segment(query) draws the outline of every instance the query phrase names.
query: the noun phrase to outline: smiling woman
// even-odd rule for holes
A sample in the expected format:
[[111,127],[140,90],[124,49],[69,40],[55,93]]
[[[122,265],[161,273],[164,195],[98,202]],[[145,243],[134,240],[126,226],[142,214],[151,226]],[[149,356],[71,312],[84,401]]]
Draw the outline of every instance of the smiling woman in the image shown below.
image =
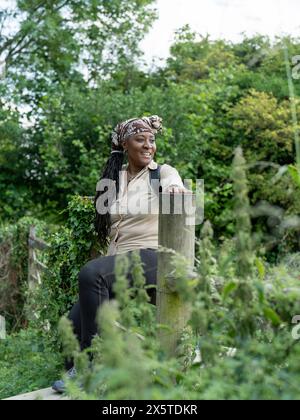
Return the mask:
[[156,146],[155,137],[153,133],[147,132],[132,135],[127,141],[123,141],[123,147],[125,152],[128,156],[129,165],[127,169],[130,181],[142,168],[144,168],[146,163],[147,165],[153,158],[156,151]]
[[[106,189],[100,185],[95,197],[96,217],[95,225],[100,243],[109,246],[107,254],[88,262],[79,272],[79,301],[74,305],[68,317],[73,323],[75,332],[80,341],[82,350],[90,347],[92,338],[97,334],[96,315],[99,308],[105,301],[114,297],[113,287],[115,280],[115,258],[117,254],[127,254],[130,265],[133,251],[138,251],[143,265],[145,281],[146,285],[155,285],[157,280],[158,212],[151,209],[158,209],[158,197],[149,180],[150,171],[160,171],[160,185],[163,192],[191,192],[184,188],[181,178],[176,169],[167,164],[159,166],[153,159],[157,149],[155,136],[162,128],[162,119],[155,115],[150,117],[134,118],[123,122],[117,125],[112,135],[112,150],[100,181],[109,181],[115,185],[116,194],[111,202],[107,201],[106,212],[98,212],[98,203],[105,197]],[[53,389],[59,392],[64,391],[64,382],[60,380],[53,383]],[[152,304],[156,304],[156,294],[154,288],[146,289]],[[72,364],[66,364],[69,377],[73,377],[75,373]],[[138,212],[132,211],[132,204],[141,203],[143,210]],[[129,288],[133,285],[133,277],[130,268],[127,276]],[[128,163],[123,164],[124,156],[127,156]]]
[[[124,177],[126,174],[126,185],[134,179],[142,177],[145,182],[150,170],[157,170],[157,165],[154,161],[154,157],[157,149],[156,140],[156,136],[162,129],[162,119],[156,115],[149,117],[133,118],[120,123],[115,127],[112,136],[112,145],[111,156],[108,160],[100,181],[100,188],[95,197],[95,206],[97,210],[97,199],[103,199],[102,195],[106,193],[105,189],[101,188],[101,182],[107,180],[114,181],[116,193],[120,201],[124,195],[127,195],[127,191],[121,188],[121,182],[125,183]],[[161,185],[165,192],[186,192],[177,170],[169,165],[166,164],[161,166]],[[100,244],[104,247],[109,244],[112,224],[112,219],[108,207],[106,211],[102,212],[96,211],[96,217],[95,224]],[[137,220],[132,219],[127,227],[133,226]],[[127,158],[128,164],[123,166],[124,157]],[[140,197],[134,196],[130,197],[133,202]],[[158,228],[158,219],[152,224]],[[139,184],[140,190],[144,189]],[[148,200],[152,201],[150,195]],[[121,231],[119,236],[123,236]]]

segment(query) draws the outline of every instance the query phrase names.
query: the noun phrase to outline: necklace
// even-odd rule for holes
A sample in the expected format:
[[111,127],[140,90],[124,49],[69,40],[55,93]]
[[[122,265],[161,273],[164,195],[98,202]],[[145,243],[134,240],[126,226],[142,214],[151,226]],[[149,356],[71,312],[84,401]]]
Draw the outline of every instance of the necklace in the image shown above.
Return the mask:
[[137,172],[137,173],[133,175],[129,172],[128,167],[127,169],[127,181],[130,182],[133,178],[137,177],[135,176],[140,172]]
[[127,173],[127,179],[128,183],[133,179],[135,178],[137,174],[133,175],[130,174],[128,170]]

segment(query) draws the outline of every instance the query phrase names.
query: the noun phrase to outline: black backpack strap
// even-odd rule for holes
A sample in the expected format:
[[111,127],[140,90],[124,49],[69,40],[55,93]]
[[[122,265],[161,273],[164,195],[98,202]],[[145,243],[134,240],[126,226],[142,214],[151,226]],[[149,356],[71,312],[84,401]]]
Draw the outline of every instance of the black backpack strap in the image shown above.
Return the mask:
[[157,169],[150,169],[149,174],[150,186],[151,184],[155,192],[158,194],[157,187],[157,183],[153,183],[152,185],[152,180],[159,180],[159,192],[162,192],[162,188],[160,184],[160,175],[161,165],[157,165]]

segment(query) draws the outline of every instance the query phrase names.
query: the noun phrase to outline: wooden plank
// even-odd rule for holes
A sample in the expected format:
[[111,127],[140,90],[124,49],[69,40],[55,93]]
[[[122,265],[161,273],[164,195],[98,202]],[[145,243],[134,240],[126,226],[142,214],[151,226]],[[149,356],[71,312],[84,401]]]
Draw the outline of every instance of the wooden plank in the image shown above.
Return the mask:
[[6,339],[6,328],[5,319],[4,317],[0,315],[0,339]]
[[29,287],[31,288],[34,284],[35,283],[36,271],[33,264],[34,264],[35,258],[35,252],[34,248],[30,243],[30,237],[33,238],[35,237],[35,228],[34,226],[30,226],[30,230],[28,244],[28,277],[27,279]]
[[43,250],[49,248],[49,244],[48,244],[44,241],[41,239],[36,237],[36,227],[33,225],[31,225],[29,231],[29,235],[28,242],[29,248],[35,248],[41,250]]
[[37,259],[36,251],[34,245],[34,244],[37,239],[35,236],[35,226],[31,226],[30,229],[28,244],[29,249],[28,250],[28,283],[29,289],[33,289],[35,288],[37,284],[41,284],[41,280],[40,271],[44,271],[46,267],[46,266],[39,261]]
[[39,283],[39,281],[40,281],[38,276],[34,274],[31,274],[30,281],[30,283],[37,284],[35,283]]
[[41,239],[37,238],[33,238],[32,236],[29,236],[28,243],[29,247],[32,248],[40,250],[44,250],[49,248],[50,247],[48,243],[47,243]]
[[36,260],[35,263],[34,263],[37,268],[38,269],[42,271],[47,271],[48,269],[48,267],[44,264],[38,260]]
[[62,394],[59,394],[55,392],[52,388],[44,388],[46,389],[42,389],[28,393],[18,395],[4,399],[5,400],[68,400],[69,398]]

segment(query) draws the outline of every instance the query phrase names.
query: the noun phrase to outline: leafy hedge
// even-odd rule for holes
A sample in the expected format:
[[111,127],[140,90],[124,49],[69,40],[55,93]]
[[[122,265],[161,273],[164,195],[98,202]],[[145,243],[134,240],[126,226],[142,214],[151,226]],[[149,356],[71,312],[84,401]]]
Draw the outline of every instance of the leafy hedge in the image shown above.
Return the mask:
[[52,227],[33,217],[22,217],[16,224],[2,225],[0,229],[0,259],[1,263],[0,270],[0,312],[6,319],[8,330],[16,330],[23,326],[27,325],[27,317],[25,311],[25,305],[28,286],[27,278],[28,276],[28,239],[30,226],[34,225],[38,236],[46,239],[52,230]]
[[0,399],[6,398],[23,393],[49,387],[51,383],[59,377],[62,367],[62,357],[57,350],[57,344],[45,333],[32,328],[22,330],[17,333],[9,335],[6,340],[0,340]]
[[89,260],[98,256],[105,254],[105,250],[101,250],[98,244],[94,226],[94,209],[92,201],[89,197],[74,196],[68,205],[66,210],[68,216],[66,225],[60,226],[59,230],[49,237],[48,243],[50,247],[47,251],[45,257],[45,263],[49,270],[43,276],[43,280],[41,286],[37,287],[31,295],[31,299],[32,305],[39,314],[38,323],[45,322],[55,326],[61,315],[65,314],[78,299],[78,274],[82,266]]
[[[94,217],[94,209],[91,199],[87,197],[74,196],[65,211],[68,215],[66,225],[50,225],[37,219],[30,217],[21,218],[15,225],[3,225],[0,230],[0,255],[1,265],[0,269],[1,283],[0,312],[6,319],[8,331],[16,330],[28,324],[28,319],[32,319],[31,313],[35,311],[39,312],[41,316],[53,323],[67,310],[78,295],[77,286],[77,274],[86,261],[104,252],[98,245],[93,223]],[[28,239],[30,226],[36,226],[36,236],[49,243],[49,249],[42,251],[36,251],[39,260],[48,267],[47,273],[42,273],[42,285],[37,285],[34,291],[28,291]]]

